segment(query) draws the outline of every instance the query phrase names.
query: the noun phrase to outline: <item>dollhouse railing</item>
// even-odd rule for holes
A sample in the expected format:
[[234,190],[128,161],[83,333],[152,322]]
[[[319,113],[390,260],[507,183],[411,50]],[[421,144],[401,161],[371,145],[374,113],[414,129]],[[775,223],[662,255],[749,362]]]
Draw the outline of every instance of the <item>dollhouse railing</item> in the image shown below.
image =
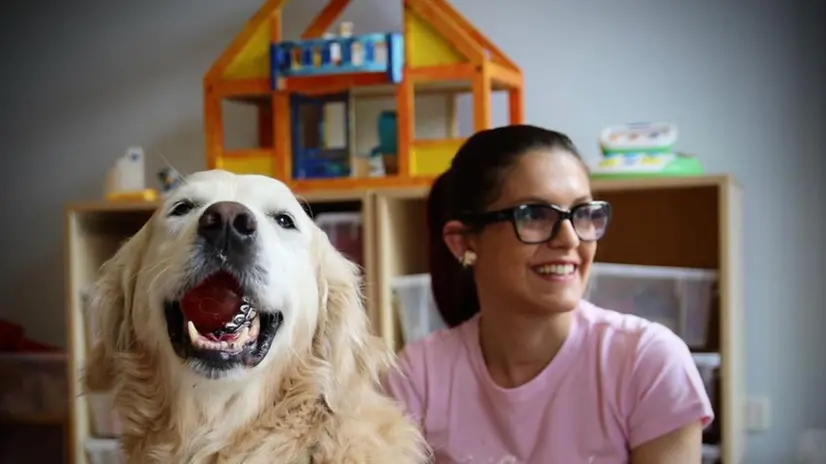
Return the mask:
[[273,89],[277,89],[277,79],[285,77],[312,76],[351,73],[374,72],[387,72],[388,82],[395,83],[401,82],[404,54],[402,33],[374,33],[357,36],[324,38],[295,41],[285,41],[273,43],[271,48],[272,80]]

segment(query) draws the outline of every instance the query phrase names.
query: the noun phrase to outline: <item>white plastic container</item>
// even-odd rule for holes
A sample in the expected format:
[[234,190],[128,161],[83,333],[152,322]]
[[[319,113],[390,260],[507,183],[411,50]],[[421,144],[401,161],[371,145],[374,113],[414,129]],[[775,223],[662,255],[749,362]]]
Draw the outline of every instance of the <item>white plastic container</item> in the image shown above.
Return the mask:
[[123,452],[120,446],[119,440],[111,439],[87,439],[84,445],[88,459],[90,464],[125,464],[126,460]]
[[706,444],[702,444],[702,464],[718,464],[720,457],[720,450],[719,446]]
[[717,280],[717,271],[711,270],[598,263],[593,263],[589,285],[584,298],[598,306],[626,313],[634,314],[652,321],[665,325],[681,336],[690,347],[701,348],[706,345],[712,304]]
[[53,418],[66,416],[68,402],[68,390],[66,356],[62,353],[8,353],[0,355],[0,415],[7,415],[13,417],[46,417]]
[[326,233],[333,245],[349,259],[363,266],[362,218],[361,212],[333,212],[318,214],[315,219],[315,223]]
[[417,274],[397,277],[392,280],[391,284],[394,296],[395,304],[401,320],[402,331],[405,343],[410,343],[446,326],[444,321],[436,306],[431,289],[430,274]]
[[648,150],[653,149],[669,149],[677,142],[678,132],[675,124],[663,122],[641,122],[616,125],[605,128],[600,135],[600,143],[603,148],[610,151]]
[[121,436],[123,431],[120,419],[114,407],[114,399],[112,394],[108,393],[87,393],[86,395],[89,406],[93,431],[96,437],[105,438],[116,438]]

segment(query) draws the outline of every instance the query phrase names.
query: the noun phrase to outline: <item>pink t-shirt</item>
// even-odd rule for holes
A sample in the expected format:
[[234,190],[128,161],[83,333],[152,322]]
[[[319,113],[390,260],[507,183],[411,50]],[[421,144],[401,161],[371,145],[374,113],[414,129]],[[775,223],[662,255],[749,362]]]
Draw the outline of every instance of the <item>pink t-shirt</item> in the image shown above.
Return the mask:
[[539,375],[524,385],[511,389],[501,388],[491,380],[478,343],[478,316],[451,330],[439,331],[406,347],[400,355],[400,369],[389,374],[386,385],[388,392],[402,403],[421,427],[436,457],[436,463],[525,464],[565,463],[616,464],[628,462],[629,449],[700,419],[705,427],[713,420],[714,415],[699,372],[685,343],[664,326],[633,316],[602,309],[583,301],[576,310],[570,334],[554,359]]

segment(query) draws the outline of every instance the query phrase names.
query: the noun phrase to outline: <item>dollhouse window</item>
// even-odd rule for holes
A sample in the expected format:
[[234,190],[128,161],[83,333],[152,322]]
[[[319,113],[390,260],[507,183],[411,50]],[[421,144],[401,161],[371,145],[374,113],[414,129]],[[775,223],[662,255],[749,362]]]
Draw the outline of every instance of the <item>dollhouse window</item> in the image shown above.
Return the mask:
[[350,127],[349,114],[349,97],[347,93],[317,96],[296,95],[292,97],[294,178],[313,178],[349,175],[350,165],[349,159],[350,147],[349,131]]
[[297,145],[302,151],[315,152],[330,150],[346,150],[348,146],[348,130],[349,122],[347,116],[348,110],[348,102],[346,96],[333,95],[320,97],[304,97],[294,99],[294,110],[297,116],[295,123],[297,127]]

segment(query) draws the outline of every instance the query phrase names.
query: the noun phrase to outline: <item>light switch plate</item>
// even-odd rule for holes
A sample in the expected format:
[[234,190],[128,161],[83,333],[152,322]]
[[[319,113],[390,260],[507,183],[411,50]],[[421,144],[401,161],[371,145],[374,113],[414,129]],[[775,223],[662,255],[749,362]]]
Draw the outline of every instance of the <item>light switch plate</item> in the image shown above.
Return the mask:
[[771,425],[771,407],[769,397],[747,397],[745,411],[745,427],[750,432],[763,432],[768,430]]

